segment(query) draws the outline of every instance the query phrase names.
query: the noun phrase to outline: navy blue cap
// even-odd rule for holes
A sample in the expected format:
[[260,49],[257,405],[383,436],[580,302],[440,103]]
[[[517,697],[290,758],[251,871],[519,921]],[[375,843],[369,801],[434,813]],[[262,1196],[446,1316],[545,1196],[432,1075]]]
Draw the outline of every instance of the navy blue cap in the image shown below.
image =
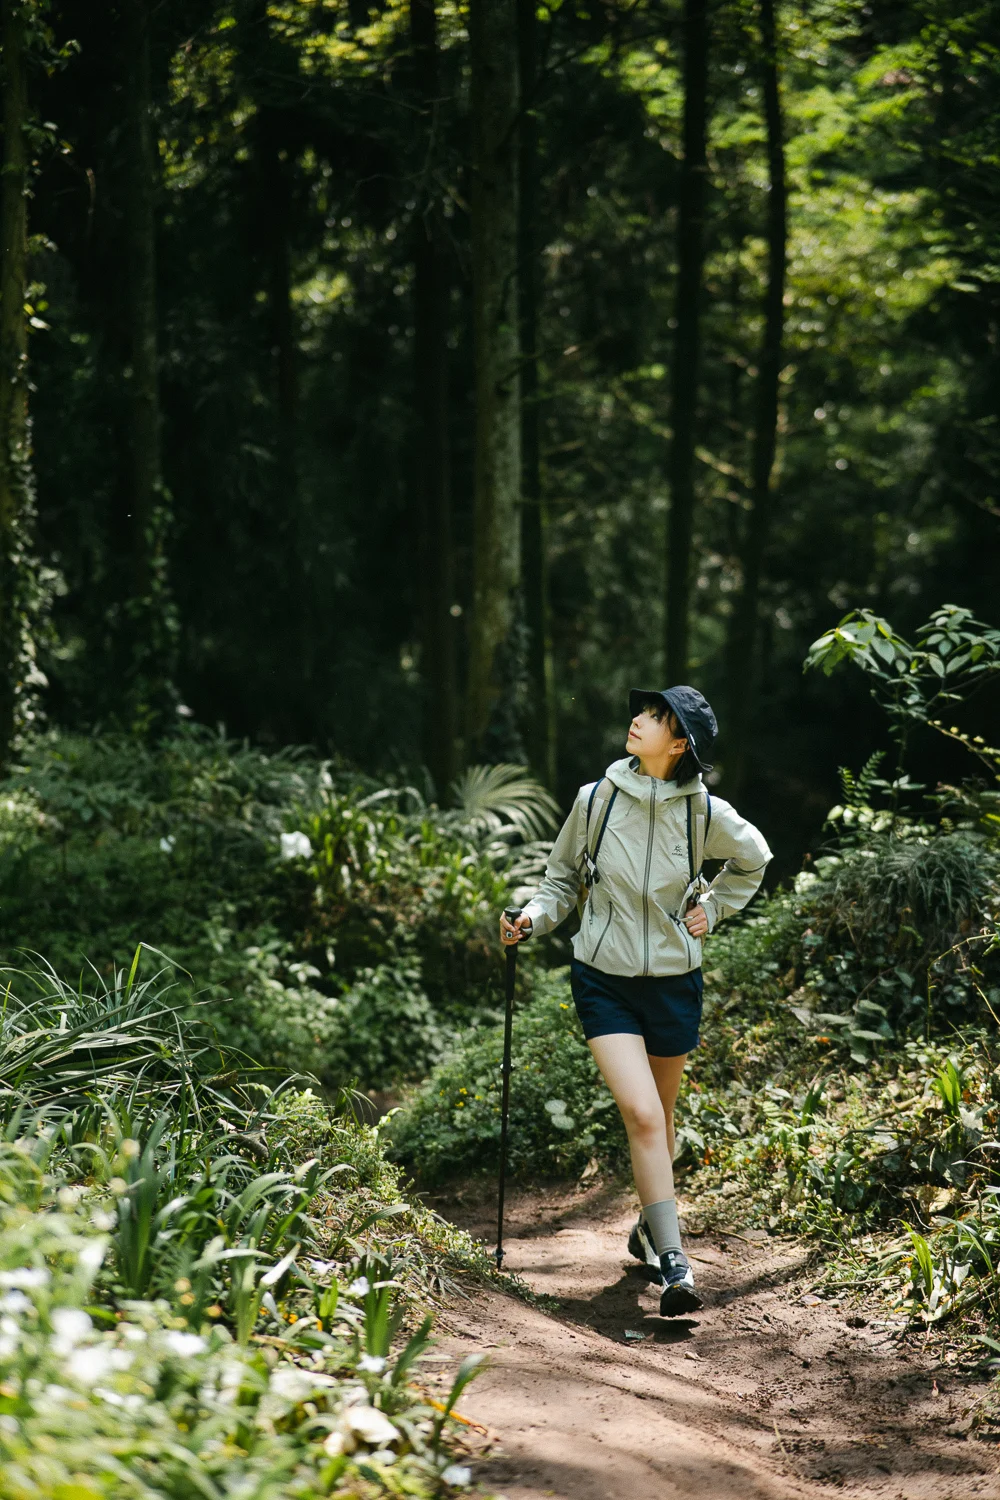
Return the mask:
[[659,700],[667,706],[677,718],[683,735],[688,741],[689,747],[700,770],[707,772],[714,768],[707,758],[712,754],[718,730],[717,722],[713,710],[702,694],[692,686],[681,685],[662,690],[631,690],[629,697],[630,714],[634,717],[649,699]]

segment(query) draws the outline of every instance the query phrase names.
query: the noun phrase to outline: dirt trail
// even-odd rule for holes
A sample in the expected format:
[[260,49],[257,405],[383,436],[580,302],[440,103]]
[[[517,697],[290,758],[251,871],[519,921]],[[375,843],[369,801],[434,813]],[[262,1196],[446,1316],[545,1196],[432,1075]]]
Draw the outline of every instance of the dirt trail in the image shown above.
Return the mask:
[[[690,1320],[659,1319],[658,1299],[623,1245],[637,1208],[634,1199],[599,1191],[541,1191],[516,1195],[510,1207],[507,1266],[560,1305],[550,1314],[502,1293],[482,1292],[468,1302],[455,1300],[446,1316],[441,1351],[455,1358],[479,1348],[489,1353],[489,1367],[462,1396],[461,1411],[488,1429],[475,1464],[476,1480],[510,1500],[542,1496],[564,1500],[797,1500],[842,1490],[860,1499],[1000,1500],[1000,1446],[963,1432],[964,1415],[984,1389],[983,1379],[927,1352],[922,1338],[855,1310],[810,1298],[804,1252],[793,1245],[731,1234],[707,1234],[687,1240],[707,1308]],[[431,1201],[437,1210],[492,1243],[492,1200],[475,1190]]]

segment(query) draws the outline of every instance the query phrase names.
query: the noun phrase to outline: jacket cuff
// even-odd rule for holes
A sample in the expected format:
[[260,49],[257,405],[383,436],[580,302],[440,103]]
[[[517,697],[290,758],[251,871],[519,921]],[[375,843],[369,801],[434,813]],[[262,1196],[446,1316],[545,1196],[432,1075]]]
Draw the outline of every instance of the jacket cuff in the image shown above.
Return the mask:
[[714,900],[710,892],[702,896],[700,903],[705,912],[708,923],[708,934],[712,933],[720,920],[718,911],[715,905]]
[[531,901],[522,908],[521,915],[528,917],[531,922],[531,931],[530,936],[544,935],[547,930],[545,926],[545,912]]

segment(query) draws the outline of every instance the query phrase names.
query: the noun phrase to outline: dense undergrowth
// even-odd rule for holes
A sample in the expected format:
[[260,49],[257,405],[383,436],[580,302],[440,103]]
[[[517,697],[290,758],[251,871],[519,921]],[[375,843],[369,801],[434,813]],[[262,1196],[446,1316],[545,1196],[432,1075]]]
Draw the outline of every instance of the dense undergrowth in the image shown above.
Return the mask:
[[0,1051],[0,1497],[86,1497],[323,1496],[441,1496],[468,1485],[468,1471],[456,1458],[447,1413],[476,1367],[467,1361],[443,1403],[420,1388],[420,1362],[430,1344],[432,1307],[443,1284],[486,1264],[482,1251],[424,1209],[402,1201],[397,1171],[386,1161],[377,1129],[359,1125],[350,1109],[332,1109],[303,1087],[275,1090],[220,1051],[207,1029],[176,1006],[165,974],[141,980],[137,957],[131,972],[115,971],[109,984],[66,985],[50,969],[6,973]]
[[15,963],[23,949],[44,955],[60,973],[74,974],[90,962],[105,976],[128,961],[140,939],[160,949],[182,968],[177,979],[188,998],[206,1002],[219,1040],[282,1072],[310,1072],[333,1088],[351,1081],[376,1089],[423,1076],[458,1024],[489,1013],[495,1005],[494,913],[513,885],[538,873],[542,835],[551,827],[553,804],[542,789],[511,767],[473,768],[454,790],[455,807],[443,810],[409,785],[387,786],[302,753],[263,754],[192,725],[156,747],[125,737],[43,736],[26,746],[21,762],[0,792],[0,954]]

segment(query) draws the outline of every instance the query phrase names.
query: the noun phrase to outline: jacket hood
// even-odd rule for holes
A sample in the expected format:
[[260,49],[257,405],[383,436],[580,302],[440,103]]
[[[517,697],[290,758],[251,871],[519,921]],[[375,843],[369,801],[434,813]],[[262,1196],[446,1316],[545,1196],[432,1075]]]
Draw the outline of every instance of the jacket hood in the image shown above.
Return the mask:
[[655,789],[654,794],[659,802],[687,796],[699,792],[704,784],[700,775],[682,782],[658,780],[638,773],[638,757],[624,757],[612,763],[607,769],[606,776],[620,791],[631,797],[648,801],[651,781]]

